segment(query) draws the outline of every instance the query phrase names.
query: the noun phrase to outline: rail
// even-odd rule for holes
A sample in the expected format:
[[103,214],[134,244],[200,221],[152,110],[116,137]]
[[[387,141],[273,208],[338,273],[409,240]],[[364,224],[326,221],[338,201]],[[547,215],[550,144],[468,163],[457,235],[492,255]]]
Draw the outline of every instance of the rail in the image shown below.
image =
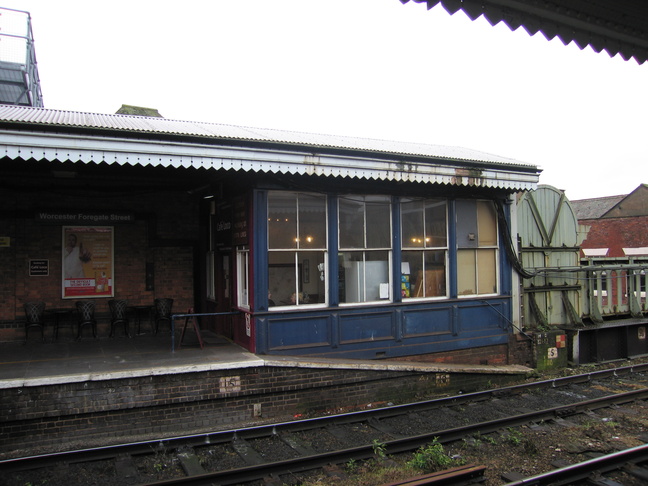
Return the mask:
[[[593,472],[602,473],[606,473],[616,470],[621,469],[625,466],[648,461],[648,444],[638,446],[576,464],[557,469],[552,471],[530,477],[517,481],[506,483],[505,486],[542,485],[573,484],[579,481],[584,481],[592,477]],[[600,482],[592,484],[613,484],[611,481],[606,483]]]
[[[645,383],[644,377],[648,364],[625,367],[497,389],[415,403],[280,423],[271,423],[262,425],[195,435],[42,455],[0,460],[0,471],[4,474],[46,467],[56,468],[57,464],[79,465],[96,461],[105,461],[177,451],[180,462],[182,456],[197,458],[196,449],[228,444],[240,454],[248,458],[241,466],[227,466],[215,471],[200,470],[198,473],[185,469],[185,476],[145,483],[169,486],[173,484],[241,484],[258,481],[262,478],[302,472],[325,467],[332,464],[347,464],[351,461],[371,460],[376,457],[375,442],[371,443],[363,427],[354,426],[362,423],[381,433],[380,443],[387,455],[409,453],[437,440],[442,444],[449,444],[478,434],[483,435],[530,423],[542,423],[589,411],[648,399],[648,389],[642,387],[626,392],[628,380],[618,380],[624,384],[612,394],[602,396],[588,383],[592,378],[615,377],[621,374],[638,373],[638,384]],[[456,404],[483,404],[482,411],[488,410],[488,421],[482,421],[485,417],[475,409],[451,422],[433,420],[429,428],[417,427],[409,431],[383,419],[401,417],[408,421],[415,415],[430,414],[436,416]],[[255,453],[254,441],[266,442],[269,437],[278,438],[296,453],[270,459]],[[357,429],[360,435],[352,435],[338,446],[319,452],[308,445],[309,441],[327,431],[343,430],[344,425],[355,425],[335,435],[340,440]],[[539,386],[547,391],[538,395],[545,396],[559,386],[578,383],[582,385],[575,393],[559,393],[532,406],[526,394]],[[487,397],[505,404],[506,413],[491,420],[493,403],[488,403]],[[546,403],[555,404],[560,395],[557,406],[546,409],[542,405]],[[434,425],[442,423],[450,427],[440,430]],[[300,441],[293,438],[307,433]],[[526,482],[519,484],[541,484]]]
[[[191,312],[180,314],[172,314],[171,319],[171,349],[172,353],[175,352],[175,322],[177,318],[193,319],[199,317],[212,316],[216,317],[221,316],[230,316],[239,315],[242,313],[239,311],[233,311],[231,312],[203,313],[191,313]],[[199,326],[195,327],[195,328],[202,346],[202,339],[200,336],[200,330]],[[185,326],[187,324],[185,321]]]

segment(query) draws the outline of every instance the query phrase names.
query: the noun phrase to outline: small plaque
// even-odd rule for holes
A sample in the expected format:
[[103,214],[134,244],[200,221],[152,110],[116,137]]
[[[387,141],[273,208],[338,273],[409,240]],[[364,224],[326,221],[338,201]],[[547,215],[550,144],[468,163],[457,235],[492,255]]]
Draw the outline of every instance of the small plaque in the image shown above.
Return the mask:
[[45,259],[39,259],[37,260],[29,260],[29,276],[49,276],[49,260]]

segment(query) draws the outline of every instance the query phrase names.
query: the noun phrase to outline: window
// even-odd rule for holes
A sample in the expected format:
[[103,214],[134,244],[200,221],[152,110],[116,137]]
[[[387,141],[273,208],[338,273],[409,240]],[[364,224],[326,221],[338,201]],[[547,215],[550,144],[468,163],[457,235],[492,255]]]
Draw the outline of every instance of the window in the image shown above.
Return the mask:
[[268,295],[268,307],[278,306],[318,304],[327,302],[326,291],[325,272],[327,256],[327,208],[326,197],[321,195],[277,191],[268,193]]
[[459,296],[493,294],[498,293],[498,244],[497,217],[495,207],[491,201],[457,200],[457,283]]
[[241,248],[237,249],[237,292],[238,306],[244,308],[249,308],[249,250],[246,246]]
[[446,285],[447,231],[447,205],[445,199],[402,199],[401,204],[401,243],[402,247],[401,280],[401,294],[403,298],[419,298],[447,296]]
[[390,198],[386,196],[344,196],[339,199],[339,266],[338,270],[339,286],[339,298],[341,303],[354,303],[385,300],[390,300],[391,208]]

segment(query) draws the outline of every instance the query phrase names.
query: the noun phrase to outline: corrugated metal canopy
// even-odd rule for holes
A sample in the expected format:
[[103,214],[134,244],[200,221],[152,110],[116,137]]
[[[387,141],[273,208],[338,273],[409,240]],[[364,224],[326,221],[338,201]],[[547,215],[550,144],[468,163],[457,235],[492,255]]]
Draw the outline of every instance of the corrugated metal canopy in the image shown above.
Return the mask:
[[13,159],[26,159],[96,163],[235,170],[258,172],[301,174],[493,187],[517,190],[533,189],[538,184],[539,168],[507,158],[463,148],[265,129],[137,116],[85,113],[16,106],[0,105],[0,154]]
[[[605,51],[611,56],[618,54],[625,60],[633,58],[641,65],[648,59],[648,3],[644,0],[572,0],[550,1],[526,0],[412,0],[417,3],[426,3],[428,10],[439,4],[451,14],[462,11],[473,21],[482,15],[492,26],[502,22],[512,30],[522,27],[531,35],[541,32],[547,39],[559,38],[565,45],[573,42],[581,49],[589,45],[595,52]],[[404,4],[411,0],[399,0]]]

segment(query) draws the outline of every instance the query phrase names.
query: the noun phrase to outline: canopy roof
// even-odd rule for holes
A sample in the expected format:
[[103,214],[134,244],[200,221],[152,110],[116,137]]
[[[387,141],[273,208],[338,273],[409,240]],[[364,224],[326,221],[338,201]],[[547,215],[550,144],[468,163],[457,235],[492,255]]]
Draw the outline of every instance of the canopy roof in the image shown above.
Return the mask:
[[[605,51],[611,56],[618,54],[625,60],[633,58],[641,65],[648,59],[648,3],[644,0],[558,0],[553,1],[525,0],[412,0],[417,3],[426,3],[428,10],[439,4],[452,15],[461,9],[472,21],[482,16],[493,26],[503,21],[512,31],[522,27],[531,35],[541,32],[548,40],[557,37],[566,45],[572,42],[582,49],[589,45],[595,52]],[[399,0],[404,4],[411,0]]]
[[522,190],[536,188],[540,171],[537,167],[499,156],[464,148],[308,133],[166,119],[155,117],[85,113],[18,106],[0,105],[0,155],[14,160],[27,159],[80,163],[105,163],[110,164],[236,170],[256,172],[301,174],[476,186]]

